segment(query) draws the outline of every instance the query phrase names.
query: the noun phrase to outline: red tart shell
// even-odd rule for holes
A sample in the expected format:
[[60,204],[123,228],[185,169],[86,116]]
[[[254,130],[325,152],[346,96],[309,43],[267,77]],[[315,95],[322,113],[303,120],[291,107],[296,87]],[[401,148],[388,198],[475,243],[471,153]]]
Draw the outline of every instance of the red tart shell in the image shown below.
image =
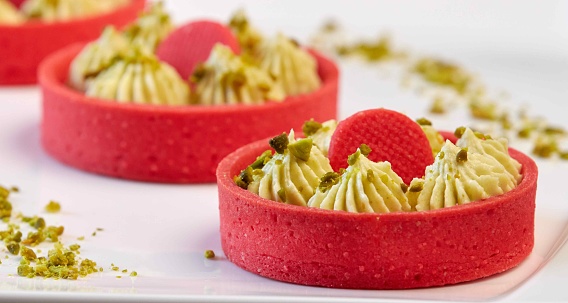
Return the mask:
[[41,137],[43,147],[50,155],[66,164],[87,171],[120,178],[153,182],[184,183],[214,182],[216,167],[220,160],[234,150],[248,143],[282,132],[300,128],[305,121],[311,118],[321,121],[337,118],[338,69],[335,64],[317,53],[311,52],[318,62],[318,73],[322,81],[321,87],[312,93],[290,97],[281,102],[270,102],[260,105],[202,106],[161,106],[119,103],[88,97],[66,85],[69,64],[84,45],[75,45],[54,53],[43,62],[39,71],[39,80],[43,95]]
[[41,61],[51,53],[57,50],[74,43],[96,39],[107,25],[113,25],[120,28],[133,21],[144,8],[146,0],[131,0],[129,3],[110,12],[93,16],[67,21],[49,23],[40,21],[29,21],[22,24],[13,26],[7,25],[0,25],[0,85],[10,85],[33,84],[37,82],[37,69]]
[[235,185],[233,178],[267,148],[267,141],[263,140],[242,147],[222,160],[216,173],[219,193],[220,231],[223,251],[229,260],[243,269],[272,279],[299,284],[339,288],[374,289],[400,289],[430,287],[459,283],[478,279],[502,272],[516,266],[530,254],[534,245],[534,214],[538,171],[535,162],[525,154],[509,148],[510,155],[522,164],[523,179],[515,189],[503,195],[462,205],[436,210],[408,213],[362,214],[294,206],[264,199]]

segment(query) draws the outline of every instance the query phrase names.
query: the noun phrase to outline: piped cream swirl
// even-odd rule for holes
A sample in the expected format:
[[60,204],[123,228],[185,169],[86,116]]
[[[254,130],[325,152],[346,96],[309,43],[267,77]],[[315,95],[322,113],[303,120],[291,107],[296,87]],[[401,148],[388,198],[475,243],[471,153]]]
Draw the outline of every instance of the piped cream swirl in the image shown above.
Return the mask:
[[472,202],[503,194],[515,188],[517,184],[516,180],[507,171],[496,159],[489,155],[473,152],[469,152],[467,148],[460,148],[447,140],[436,158],[434,163],[426,168],[426,173],[424,179],[415,179],[411,182],[407,195],[412,205],[416,205],[416,210],[421,211],[446,207]]
[[276,83],[287,95],[291,96],[309,93],[317,89],[320,85],[320,79],[317,73],[317,64],[314,58],[290,39],[281,34],[277,34],[274,38],[264,40],[259,47],[258,66],[269,74],[274,79]]
[[284,99],[284,94],[275,84],[268,74],[260,69],[243,61],[240,57],[236,56],[229,48],[221,44],[216,44],[209,57],[205,63],[197,67],[192,76],[192,80],[195,84],[195,89],[192,97],[193,103],[208,105],[241,104],[260,104],[270,100],[276,101],[280,101]]
[[130,51],[129,54],[115,59],[111,65],[95,77],[89,82],[86,94],[88,96],[109,100],[114,100],[120,103],[136,103],[160,105],[184,105],[189,103],[189,87],[185,81],[181,78],[174,68],[163,62],[161,62],[152,54],[145,53],[140,50],[135,51]]
[[[320,182],[320,178],[325,174],[332,171],[329,161],[318,148],[312,148],[312,144],[311,139],[302,139],[297,141],[294,136],[294,132],[292,130],[288,136],[288,147],[284,149],[282,153],[275,153],[269,161],[264,166],[261,170],[257,170],[253,175],[253,181],[248,186],[248,190],[255,193],[264,198],[274,201],[303,206],[307,206],[307,202],[313,195]],[[298,154],[293,148],[295,144],[303,150],[303,155]],[[307,159],[304,155],[308,155]]]
[[404,192],[406,187],[400,177],[393,171],[389,162],[373,162],[361,153],[361,149],[357,149],[359,150],[349,158],[350,164],[332,187],[320,186],[313,197],[308,201],[308,206],[326,209],[339,210],[358,213],[367,212],[385,213],[397,211],[410,211],[411,207]]

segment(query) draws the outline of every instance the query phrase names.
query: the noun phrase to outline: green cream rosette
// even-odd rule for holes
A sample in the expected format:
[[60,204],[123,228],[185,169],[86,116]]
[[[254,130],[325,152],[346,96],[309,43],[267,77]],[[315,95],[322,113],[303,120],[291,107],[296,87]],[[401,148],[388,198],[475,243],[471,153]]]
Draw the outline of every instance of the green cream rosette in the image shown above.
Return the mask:
[[490,198],[488,197],[501,195],[515,188],[517,184],[515,177],[511,175],[501,163],[488,154],[472,152],[465,148],[459,147],[447,140],[441,150],[436,157],[434,163],[426,168],[426,173],[424,179],[415,178],[410,184],[407,194],[410,203],[416,210],[421,211],[436,209],[469,203],[475,201]]
[[192,102],[196,104],[209,105],[244,104],[262,104],[269,100],[276,101],[282,101],[285,97],[283,92],[276,86],[274,82],[268,74],[262,70],[246,62],[240,57],[234,54],[231,49],[221,44],[217,44],[213,48],[209,57],[206,62],[196,68],[191,77],[191,81],[195,84],[195,89],[192,96]]
[[87,96],[109,100],[113,100],[120,103],[134,103],[160,105],[185,105],[189,103],[189,87],[185,81],[180,77],[173,67],[164,62],[159,61],[155,55],[147,53],[142,50],[132,50],[126,55],[116,57],[110,65],[91,80],[89,81],[86,92]]
[[320,79],[317,73],[317,62],[311,55],[301,48],[293,41],[279,33],[275,38],[265,40],[260,44],[257,61],[257,65],[271,76],[274,80],[276,84],[287,96],[291,96],[313,92],[320,87]]
[[289,135],[283,134],[272,139],[270,144],[277,152],[273,155],[268,151],[242,173],[240,180],[247,179],[251,180],[250,184],[239,185],[266,199],[295,205],[306,206],[308,201],[313,195],[323,176],[327,173],[332,171],[329,161],[318,148],[313,148],[312,140],[308,138],[296,140],[292,130]]
[[411,207],[405,194],[406,186],[400,177],[393,171],[389,162],[374,162],[365,157],[370,151],[367,146],[363,146],[348,158],[349,166],[341,175],[334,173],[327,174],[322,181],[315,194],[308,202],[308,206],[325,209],[336,210],[358,213],[384,213],[400,211],[411,211]]

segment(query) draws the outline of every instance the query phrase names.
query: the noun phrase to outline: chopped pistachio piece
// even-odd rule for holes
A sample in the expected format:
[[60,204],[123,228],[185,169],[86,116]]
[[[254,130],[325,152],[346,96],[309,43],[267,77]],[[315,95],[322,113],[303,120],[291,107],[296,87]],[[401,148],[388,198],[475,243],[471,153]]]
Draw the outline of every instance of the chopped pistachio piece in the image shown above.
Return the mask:
[[321,181],[318,187],[322,192],[326,192],[328,190],[334,185],[338,183],[341,177],[341,175],[335,172],[327,172],[321,179]]
[[[215,257],[215,254],[213,250],[206,250],[204,253],[204,257],[208,259],[211,259]],[[134,271],[133,273],[135,273]]]
[[46,211],[49,213],[56,213],[60,211],[61,210],[61,206],[58,202],[51,200],[45,207],[45,211]]
[[432,124],[433,123],[429,120],[423,117],[416,120],[416,122],[420,125],[426,125],[431,126]]
[[269,140],[269,145],[273,148],[274,148],[277,153],[282,154],[283,154],[286,149],[287,149],[289,141],[288,139],[288,135],[285,133],[283,133]]
[[467,149],[462,149],[457,153],[456,158],[457,164],[466,162],[468,158],[467,155]]
[[293,143],[288,145],[288,148],[293,155],[298,158],[304,161],[308,161],[313,144],[312,145],[313,142],[311,138],[306,138],[304,139],[300,139]]
[[316,133],[318,130],[322,128],[322,124],[312,119],[309,119],[311,120],[305,122],[302,127],[302,130],[305,136],[310,136]]

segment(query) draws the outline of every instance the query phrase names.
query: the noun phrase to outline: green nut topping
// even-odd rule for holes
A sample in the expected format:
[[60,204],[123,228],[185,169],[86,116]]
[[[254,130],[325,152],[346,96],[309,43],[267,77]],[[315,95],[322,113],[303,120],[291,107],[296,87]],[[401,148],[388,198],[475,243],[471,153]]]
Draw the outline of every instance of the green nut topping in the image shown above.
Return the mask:
[[302,130],[305,136],[310,136],[314,134],[320,129],[322,128],[322,124],[313,120],[314,119],[310,119],[310,120],[305,122],[302,127]]
[[277,153],[282,154],[283,154],[286,149],[287,149],[289,141],[286,133],[283,133],[269,140],[269,144]]
[[[206,250],[204,253],[204,257],[208,259],[210,259],[215,258],[215,254],[213,250]],[[136,276],[137,274],[134,270],[131,274],[131,276]]]
[[258,169],[262,169],[267,162],[272,158],[272,153],[270,150],[266,150],[258,157],[257,158],[250,166],[253,170]]
[[408,189],[409,191],[410,192],[414,192],[412,193],[421,192],[423,189],[424,184],[422,183],[418,183],[413,185]]
[[466,127],[462,126],[455,129],[454,134],[457,138],[461,138],[466,129]]
[[296,157],[301,160],[306,161],[309,159],[311,150],[313,145],[313,142],[311,138],[306,138],[297,141],[289,145],[288,146],[289,151]]
[[466,162],[468,160],[467,153],[467,149],[464,148],[459,151],[456,156],[456,160],[458,164]]
[[375,177],[373,172],[372,169],[368,169],[367,172],[367,179],[369,182],[373,182]]
[[341,175],[335,172],[327,172],[321,179],[321,181],[318,187],[324,194],[327,190],[328,190],[334,185],[338,183],[341,177]]
[[236,184],[240,187],[244,189],[247,189],[249,184],[253,181],[253,170],[251,166],[248,166],[247,168],[242,171],[239,175],[234,177],[233,179]]
[[432,124],[433,123],[429,120],[423,117],[416,120],[416,121],[419,125],[426,126],[431,126]]
[[369,146],[365,144],[361,144],[359,148],[361,152],[364,156],[368,156],[372,150]]

